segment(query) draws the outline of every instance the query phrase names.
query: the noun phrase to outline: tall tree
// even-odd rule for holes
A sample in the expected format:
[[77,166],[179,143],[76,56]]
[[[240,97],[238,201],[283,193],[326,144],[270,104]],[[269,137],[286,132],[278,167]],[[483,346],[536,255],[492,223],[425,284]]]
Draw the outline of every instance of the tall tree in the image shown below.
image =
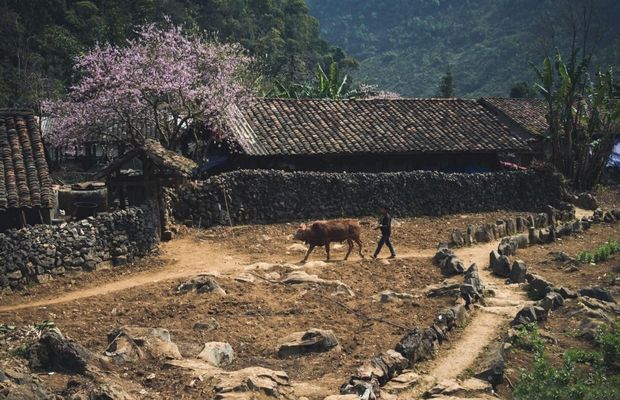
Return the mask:
[[454,81],[451,70],[449,68],[446,73],[441,78],[438,90],[438,97],[445,98],[451,98],[455,96],[455,92]]
[[537,92],[532,85],[526,82],[522,81],[517,83],[510,88],[509,97],[514,98],[533,98],[537,96]]
[[[88,135],[108,136],[115,141],[124,142],[134,146],[139,145],[145,140],[147,130],[154,129],[162,144],[168,148],[177,149],[188,133],[196,134],[196,129],[186,129],[191,125],[206,125],[213,132],[225,134],[222,121],[233,105],[239,105],[250,99],[250,91],[246,79],[251,60],[238,45],[217,43],[200,34],[185,35],[179,26],[168,26],[163,29],[150,23],[139,30],[135,39],[128,40],[124,45],[111,45],[97,46],[90,52],[78,58],[75,69],[80,78],[78,83],[73,87],[67,100],[46,102],[46,109],[56,120],[52,139],[55,145],[82,140]],[[109,128],[114,125],[122,127],[123,135],[117,136],[117,131]],[[208,138],[193,137],[197,143]]]

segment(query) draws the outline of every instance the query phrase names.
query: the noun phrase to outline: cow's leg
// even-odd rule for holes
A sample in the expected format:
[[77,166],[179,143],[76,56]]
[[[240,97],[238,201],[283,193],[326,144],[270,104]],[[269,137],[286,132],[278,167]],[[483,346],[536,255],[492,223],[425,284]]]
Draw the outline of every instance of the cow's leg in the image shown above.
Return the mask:
[[361,258],[365,258],[364,257],[362,250],[362,243],[360,239],[355,239],[356,244],[357,243],[359,250],[359,254]]
[[348,250],[344,258],[344,260],[347,260],[353,248],[353,243],[351,239],[347,239],[348,249]]
[[313,250],[315,246],[316,245],[309,245],[309,247],[303,260],[302,259],[302,263],[305,263],[307,260],[309,256]]
[[330,242],[328,242],[325,244],[325,248],[327,256],[327,261],[331,260],[330,259]]

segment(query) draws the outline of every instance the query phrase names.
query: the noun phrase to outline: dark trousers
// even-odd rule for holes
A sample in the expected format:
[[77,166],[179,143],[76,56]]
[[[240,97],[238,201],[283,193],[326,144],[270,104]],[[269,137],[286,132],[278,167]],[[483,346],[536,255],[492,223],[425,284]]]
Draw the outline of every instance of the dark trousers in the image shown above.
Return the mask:
[[382,235],[379,241],[376,249],[374,253],[374,258],[378,255],[382,248],[384,244],[388,247],[392,256],[395,256],[395,251],[391,243],[389,235]]

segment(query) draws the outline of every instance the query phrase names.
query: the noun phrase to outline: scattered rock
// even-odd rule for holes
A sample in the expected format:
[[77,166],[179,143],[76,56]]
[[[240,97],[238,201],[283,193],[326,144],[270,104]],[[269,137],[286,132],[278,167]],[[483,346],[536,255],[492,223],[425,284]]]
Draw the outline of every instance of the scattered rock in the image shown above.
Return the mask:
[[226,393],[240,393],[251,392],[260,393],[272,397],[279,397],[283,394],[281,390],[286,390],[290,385],[288,375],[283,371],[276,371],[261,367],[250,367],[241,370],[230,372],[225,372],[219,376],[220,381],[215,387],[216,394],[215,399],[225,399]]
[[381,292],[380,292],[377,298],[381,303],[385,303],[392,302],[398,300],[413,300],[414,296],[410,294],[406,293],[398,293],[390,290],[386,290]]
[[503,343],[499,342],[495,342],[486,348],[484,353],[481,358],[476,364],[474,374],[475,377],[491,384],[496,391],[497,386],[503,382],[505,364],[503,350]]
[[43,333],[37,342],[30,346],[27,357],[28,357],[30,368],[36,370],[64,372],[82,374],[86,372],[88,362],[94,358],[93,354],[78,343],[64,337],[58,329],[50,329]]
[[371,382],[360,380],[351,380],[351,381],[341,386],[340,391],[341,394],[353,394],[357,395],[357,398],[361,400],[376,400],[377,396],[375,393],[375,386]]
[[598,287],[594,287],[590,288],[579,289],[579,293],[581,296],[585,296],[597,299],[602,301],[614,303],[616,302],[610,292],[606,289]]
[[426,297],[455,297],[459,295],[460,291],[460,286],[462,285],[458,284],[453,284],[447,285],[447,284],[432,286],[426,289]]
[[554,292],[550,292],[541,300],[537,303],[543,308],[548,311],[552,311],[556,310],[561,307],[564,303],[564,298],[560,293]]
[[573,204],[578,207],[587,210],[596,210],[598,207],[598,203],[596,199],[592,194],[583,192],[585,193],[581,193],[573,198]]
[[389,350],[365,362],[362,366],[358,368],[353,378],[354,380],[358,379],[368,381],[378,381],[380,385],[383,385],[397,375],[408,366],[409,362],[399,353],[393,350]]
[[234,357],[234,352],[230,344],[223,342],[210,342],[205,344],[203,350],[198,354],[198,358],[206,361],[210,364],[216,367],[221,367],[229,364],[233,361]]
[[501,255],[509,257],[510,256],[516,255],[517,250],[519,246],[516,240],[515,240],[511,237],[503,237],[498,247],[498,253]]
[[525,277],[527,273],[527,266],[524,261],[520,260],[515,260],[512,265],[510,271],[509,278],[512,283],[521,283],[525,282]]
[[285,278],[281,280],[281,283],[288,284],[313,284],[335,288],[337,292],[345,293],[352,297],[354,296],[354,293],[350,287],[342,282],[338,280],[328,280],[322,279],[315,275],[310,275],[303,271],[294,271],[289,273]]
[[562,287],[558,289],[557,290],[564,299],[576,299],[578,296],[578,294],[568,288]]
[[401,354],[413,364],[419,361],[428,359],[432,357],[436,347],[437,339],[436,332],[431,328],[423,329],[415,328],[405,335],[396,346],[395,350]]
[[490,254],[490,266],[493,273],[498,276],[508,278],[510,275],[510,268],[509,259],[505,255],[501,255],[496,251],[492,251]]
[[296,243],[287,247],[287,251],[293,253],[305,253],[307,250],[307,246],[304,245],[300,243]]
[[220,326],[219,322],[214,318],[211,318],[211,320],[205,323],[198,322],[194,324],[192,328],[195,330],[202,330],[209,331],[218,329]]
[[123,326],[108,333],[108,346],[104,354],[117,363],[133,362],[145,358],[145,355],[159,359],[181,359],[182,357],[176,344],[172,342],[169,331],[162,328],[149,328],[130,326]]
[[255,281],[255,277],[252,275],[248,273],[240,273],[234,277],[234,280],[239,282],[246,283],[252,283]]
[[212,275],[202,274],[188,280],[188,281],[181,283],[177,288],[177,292],[182,293],[186,293],[191,291],[202,294],[203,293],[212,293],[220,295],[225,295],[226,293],[219,285]]
[[289,335],[282,339],[277,349],[277,355],[281,358],[304,355],[304,354],[316,352],[325,352],[339,346],[338,341],[334,334],[331,330],[312,329],[304,332],[296,332]]
[[539,321],[543,321],[547,319],[547,310],[539,306],[524,306],[517,314],[511,323],[511,326],[515,326],[526,325],[531,323],[535,323]]
[[553,287],[553,285],[539,276],[534,275],[530,274],[526,274],[526,278],[529,283],[529,294],[532,299],[537,300],[541,300],[549,292],[550,292]]
[[119,385],[110,383],[111,384],[103,384],[92,390],[89,397],[89,400],[135,400],[135,398],[129,394]]

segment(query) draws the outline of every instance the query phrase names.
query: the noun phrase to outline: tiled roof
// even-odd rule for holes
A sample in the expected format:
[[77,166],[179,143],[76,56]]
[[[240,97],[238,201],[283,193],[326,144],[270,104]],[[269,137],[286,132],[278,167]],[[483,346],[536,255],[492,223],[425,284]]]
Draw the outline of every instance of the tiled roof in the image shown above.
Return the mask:
[[120,168],[127,162],[136,156],[143,155],[159,167],[164,168],[181,177],[191,177],[192,171],[198,166],[194,161],[165,148],[158,142],[152,139],[146,139],[142,146],[134,148],[115,160],[109,165],[95,174],[95,179],[99,179],[107,175],[116,169]]
[[41,206],[49,209],[52,205],[52,195],[50,178],[40,131],[32,111],[26,110],[0,109],[0,209]]
[[258,156],[267,155],[300,155],[374,153],[429,153],[460,152],[492,152],[508,150],[530,150],[525,140],[516,135],[493,114],[475,100],[455,99],[327,100],[258,99],[247,107],[235,111],[230,119],[229,126],[235,139],[246,154]]
[[542,135],[546,133],[548,129],[548,123],[545,116],[547,111],[544,99],[497,98],[493,97],[481,98],[481,104],[488,106],[493,110],[501,112],[519,126],[534,135]]

